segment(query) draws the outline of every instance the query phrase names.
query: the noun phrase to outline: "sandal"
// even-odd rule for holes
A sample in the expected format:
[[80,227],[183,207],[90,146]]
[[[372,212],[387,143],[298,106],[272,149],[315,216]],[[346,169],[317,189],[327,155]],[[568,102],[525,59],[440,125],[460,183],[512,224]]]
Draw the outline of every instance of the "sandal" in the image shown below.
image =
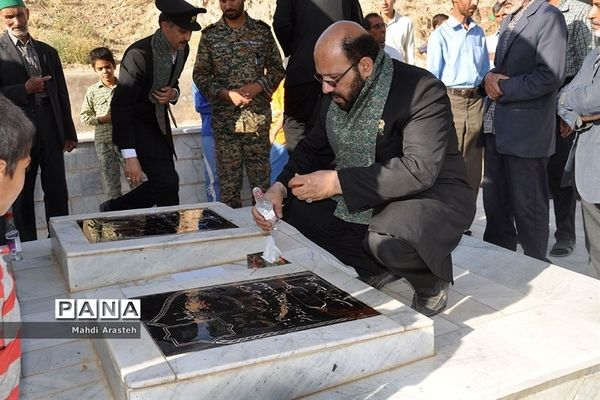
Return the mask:
[[550,256],[557,257],[566,257],[572,254],[575,244],[574,242],[566,242],[562,241],[558,242],[558,240],[554,245],[550,251]]

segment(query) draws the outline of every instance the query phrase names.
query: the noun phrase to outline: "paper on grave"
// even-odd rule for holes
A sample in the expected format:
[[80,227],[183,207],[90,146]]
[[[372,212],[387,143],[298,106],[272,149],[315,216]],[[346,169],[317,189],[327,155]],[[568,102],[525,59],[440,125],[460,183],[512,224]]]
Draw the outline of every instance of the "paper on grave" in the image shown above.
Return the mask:
[[282,253],[278,247],[276,246],[275,241],[272,235],[268,235],[266,238],[265,248],[263,252],[262,258],[269,263],[273,263],[278,260]]

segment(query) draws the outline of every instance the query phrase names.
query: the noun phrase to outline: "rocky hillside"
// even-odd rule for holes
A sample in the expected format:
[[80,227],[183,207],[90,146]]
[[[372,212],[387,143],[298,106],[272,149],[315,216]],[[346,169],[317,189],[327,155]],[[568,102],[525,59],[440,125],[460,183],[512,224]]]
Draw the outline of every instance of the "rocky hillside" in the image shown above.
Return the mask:
[[[95,47],[103,45],[115,50],[118,57],[130,43],[149,34],[156,29],[158,12],[154,6],[154,0],[123,0],[116,2],[99,2],[95,0],[26,0],[31,12],[31,29],[35,36],[50,43],[59,50],[64,63],[74,66],[85,64],[89,50]],[[396,7],[402,13],[410,16],[415,24],[415,33],[417,46],[425,41],[430,31],[430,18],[437,13],[450,13],[451,0],[397,0]],[[246,0],[246,8],[253,17],[262,19],[271,23],[276,0]],[[208,8],[208,13],[200,16],[199,22],[204,26],[218,19],[221,13],[217,0],[190,0],[191,3]],[[494,0],[481,0],[477,20],[490,32],[495,29],[490,19],[491,9]],[[370,12],[378,12],[377,0],[360,0],[365,15]],[[200,35],[195,34],[193,38],[192,48],[196,46]]]

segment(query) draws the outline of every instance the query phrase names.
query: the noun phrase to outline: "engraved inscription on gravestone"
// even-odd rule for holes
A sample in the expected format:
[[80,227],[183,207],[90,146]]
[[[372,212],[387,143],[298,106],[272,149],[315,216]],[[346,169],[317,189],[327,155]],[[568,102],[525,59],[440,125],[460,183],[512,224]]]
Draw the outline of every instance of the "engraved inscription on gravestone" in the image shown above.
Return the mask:
[[163,353],[168,356],[244,342],[378,315],[378,312],[309,271],[273,277],[225,284],[174,292],[162,293],[141,297],[142,321]]
[[90,243],[97,243],[139,238],[150,236],[192,232],[237,228],[237,226],[210,209],[190,209],[142,215],[116,217],[103,217],[80,220],[77,223]]

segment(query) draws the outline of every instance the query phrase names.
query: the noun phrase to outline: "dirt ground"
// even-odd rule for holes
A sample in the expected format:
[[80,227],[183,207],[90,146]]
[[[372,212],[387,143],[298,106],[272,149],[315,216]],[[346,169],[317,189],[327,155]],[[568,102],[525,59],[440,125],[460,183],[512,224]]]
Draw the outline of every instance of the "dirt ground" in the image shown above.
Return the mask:
[[[65,64],[69,65],[70,70],[87,70],[85,63],[89,50],[98,46],[106,46],[114,50],[118,59],[128,45],[154,31],[157,27],[158,12],[152,0],[122,0],[118,2],[99,2],[95,0],[28,0],[27,4],[31,11],[31,29],[35,37],[48,42],[58,49]],[[396,7],[400,13],[410,16],[415,24],[415,39],[417,47],[424,42],[429,34],[431,17],[438,13],[450,13],[452,2],[448,0],[396,0]],[[246,8],[251,16],[271,23],[276,4],[276,0],[246,0]],[[207,8],[208,13],[199,15],[200,25],[205,26],[219,19],[221,14],[218,0],[188,0],[190,2]],[[481,0],[476,18],[489,33],[493,32],[496,28],[490,18],[493,0]],[[359,0],[365,14],[378,11],[378,0]],[[195,54],[200,35],[196,34],[192,36],[192,55]]]

